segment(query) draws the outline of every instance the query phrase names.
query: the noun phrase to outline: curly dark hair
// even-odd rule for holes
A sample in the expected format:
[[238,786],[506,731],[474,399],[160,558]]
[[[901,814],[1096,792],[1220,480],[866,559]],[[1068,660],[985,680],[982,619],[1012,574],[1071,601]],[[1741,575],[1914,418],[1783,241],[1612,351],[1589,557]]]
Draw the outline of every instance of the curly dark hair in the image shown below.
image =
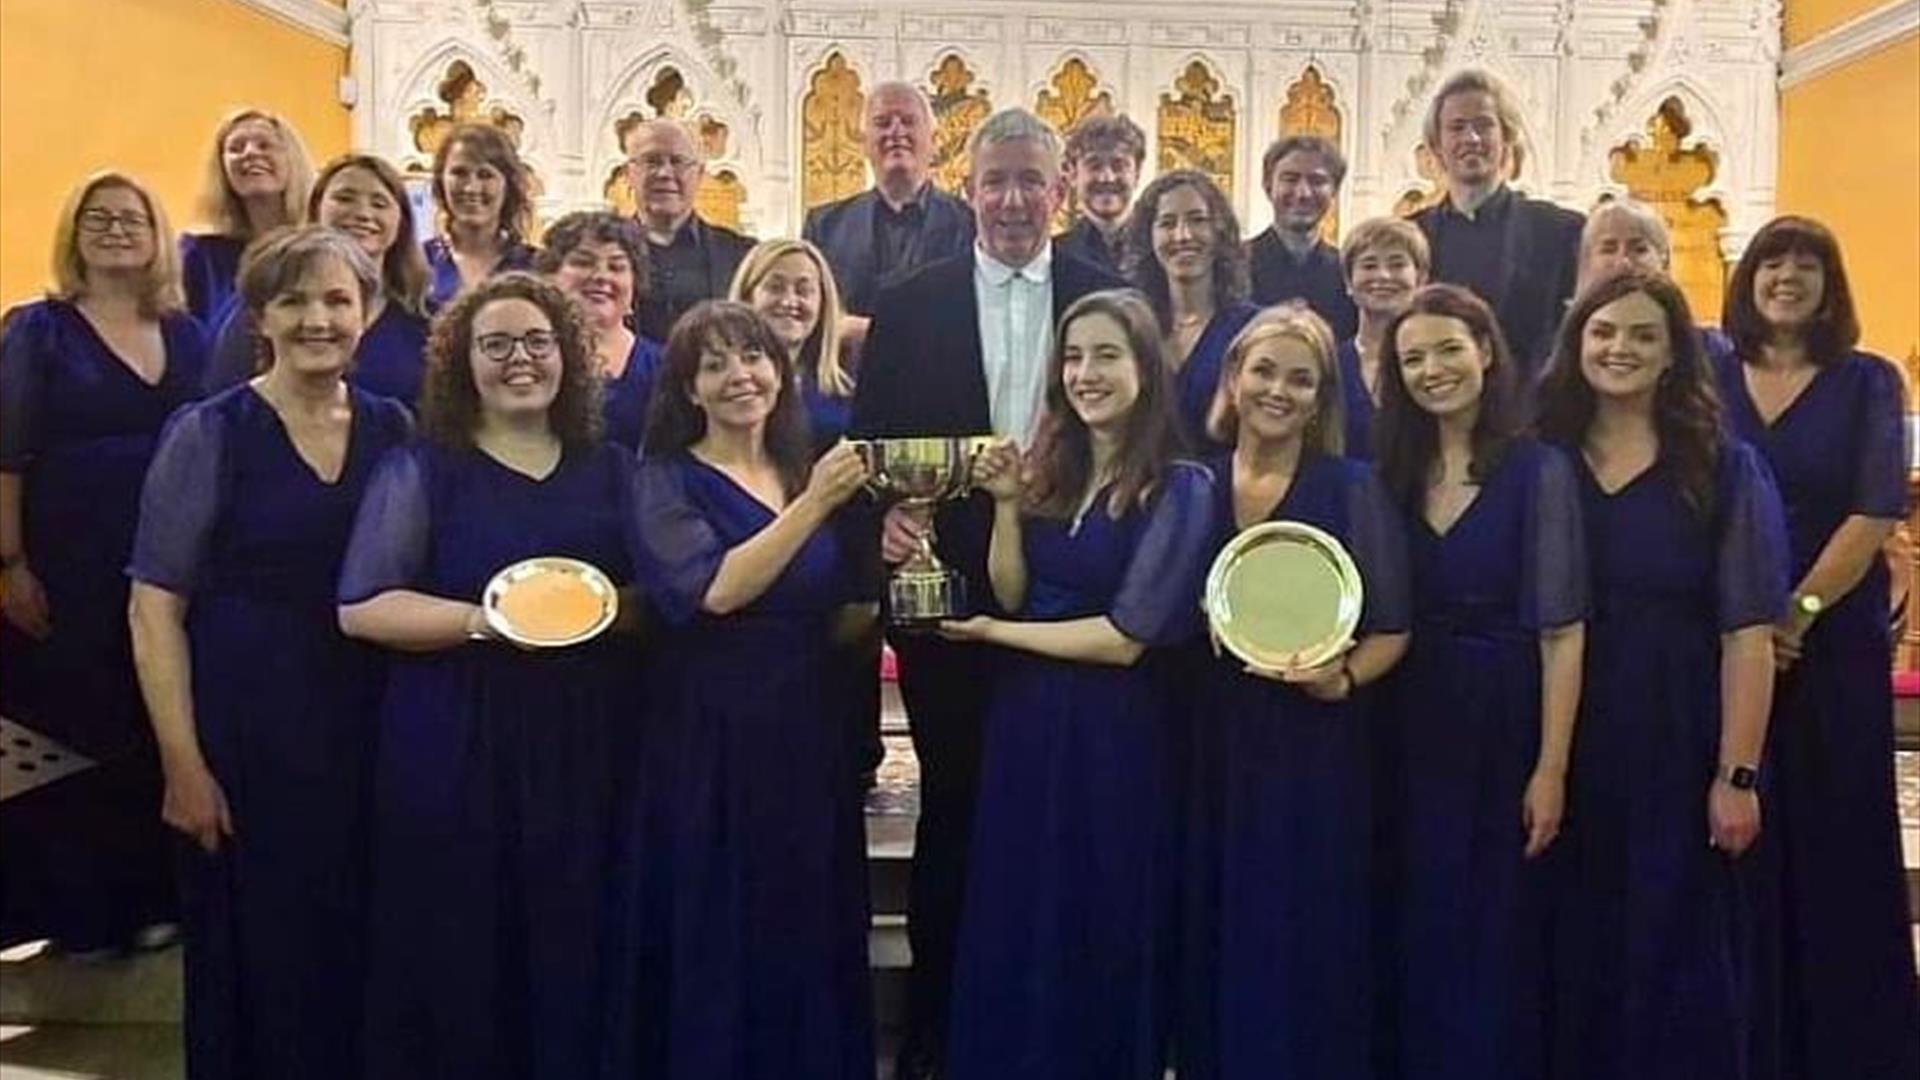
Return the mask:
[[1135,286],[1145,295],[1165,335],[1172,328],[1171,291],[1166,272],[1153,252],[1152,232],[1160,201],[1175,188],[1190,187],[1198,191],[1207,205],[1213,223],[1214,247],[1211,260],[1213,301],[1216,312],[1245,299],[1249,293],[1248,265],[1237,218],[1226,196],[1208,175],[1194,169],[1178,169],[1160,175],[1138,196],[1126,227],[1126,247],[1132,263],[1128,271]]
[[1067,329],[1079,319],[1101,314],[1111,318],[1123,328],[1132,351],[1139,393],[1125,422],[1113,491],[1106,506],[1110,517],[1119,518],[1130,505],[1146,505],[1182,446],[1174,414],[1175,391],[1154,316],[1143,295],[1132,289],[1116,289],[1091,292],[1072,303],[1061,316],[1047,372],[1045,410],[1027,457],[1031,483],[1024,499],[1029,510],[1037,515],[1063,519],[1075,516],[1093,479],[1091,433],[1070,402],[1064,382]]
[[484,123],[463,123],[456,126],[436,150],[431,167],[431,193],[436,209],[436,229],[445,234],[451,217],[444,177],[446,163],[454,147],[464,146],[503,175],[505,186],[501,201],[499,221],[501,232],[508,247],[526,243],[533,231],[533,211],[530,173],[520,157],[512,140],[499,128]]
[[549,423],[554,433],[567,446],[589,446],[599,441],[602,434],[601,389],[583,318],[573,301],[554,284],[530,272],[518,271],[495,275],[461,294],[434,318],[427,347],[425,374],[419,402],[422,433],[442,444],[460,448],[471,447],[482,408],[472,371],[473,322],[483,307],[498,300],[519,299],[532,303],[547,316],[560,348],[562,373],[558,393],[549,408]]
[[1635,293],[1643,294],[1663,308],[1673,364],[1661,377],[1654,395],[1654,423],[1661,461],[1672,471],[1687,505],[1704,519],[1713,515],[1719,454],[1726,437],[1721,403],[1701,338],[1683,291],[1666,276],[1635,271],[1603,278],[1577,297],[1559,329],[1552,358],[1538,393],[1538,430],[1543,438],[1578,454],[1597,409],[1596,395],[1580,369],[1583,340],[1587,323],[1600,308]]
[[1772,327],[1760,313],[1754,298],[1754,282],[1761,264],[1784,255],[1810,254],[1821,262],[1824,280],[1821,304],[1804,333],[1807,356],[1814,363],[1823,365],[1840,359],[1858,344],[1861,329],[1836,237],[1822,223],[1806,217],[1787,215],[1771,220],[1753,236],[1732,274],[1724,294],[1721,324],[1743,360],[1757,357],[1772,338]]
[[397,205],[400,219],[394,240],[383,256],[379,268],[384,293],[411,314],[423,315],[430,274],[421,247],[414,241],[417,234],[413,209],[403,179],[397,170],[383,158],[369,154],[348,154],[331,159],[316,177],[308,197],[307,222],[318,223],[327,191],[334,178],[347,169],[360,168],[373,173]]
[[557,271],[571,251],[585,243],[610,243],[618,245],[629,260],[633,273],[633,311],[628,314],[630,324],[650,291],[650,277],[647,247],[639,225],[634,219],[605,211],[577,211],[565,215],[548,227],[535,260],[535,270],[550,277]]
[[1469,289],[1449,284],[1432,284],[1415,291],[1408,308],[1387,325],[1381,348],[1380,408],[1373,427],[1377,466],[1385,487],[1396,502],[1411,513],[1421,512],[1428,483],[1439,452],[1438,420],[1412,400],[1405,387],[1397,339],[1399,329],[1410,316],[1423,315],[1452,318],[1463,324],[1488,362],[1471,439],[1473,458],[1468,475],[1480,484],[1494,473],[1514,438],[1525,429],[1525,416],[1515,367],[1497,318],[1489,306]]
[[758,350],[775,364],[780,386],[765,428],[766,450],[780,474],[784,492],[790,499],[805,488],[813,458],[812,439],[807,411],[802,401],[793,361],[761,317],[747,303],[717,299],[698,304],[674,323],[656,379],[649,407],[643,450],[644,455],[681,453],[704,437],[707,423],[705,412],[692,400],[703,353],[724,350]]

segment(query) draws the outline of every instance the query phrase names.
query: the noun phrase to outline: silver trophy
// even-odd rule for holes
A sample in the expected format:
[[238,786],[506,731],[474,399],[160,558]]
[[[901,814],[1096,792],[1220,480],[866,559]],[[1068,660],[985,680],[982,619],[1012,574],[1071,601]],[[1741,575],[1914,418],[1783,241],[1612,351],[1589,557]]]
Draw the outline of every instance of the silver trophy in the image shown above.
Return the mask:
[[917,551],[890,573],[888,589],[890,623],[901,626],[925,626],[968,613],[965,578],[940,562],[933,550],[932,509],[940,502],[963,495],[969,489],[973,460],[996,439],[989,435],[952,437],[913,437],[854,440],[853,445],[869,470],[868,485],[879,498],[921,511],[928,524]]

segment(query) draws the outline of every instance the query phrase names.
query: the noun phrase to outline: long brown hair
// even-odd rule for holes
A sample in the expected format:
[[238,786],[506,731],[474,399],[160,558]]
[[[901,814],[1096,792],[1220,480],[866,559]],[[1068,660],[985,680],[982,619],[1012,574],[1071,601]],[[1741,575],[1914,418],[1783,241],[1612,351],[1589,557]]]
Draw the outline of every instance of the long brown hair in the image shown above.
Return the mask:
[[527,242],[533,231],[531,176],[511,139],[500,129],[488,124],[462,123],[454,128],[437,149],[431,167],[431,195],[436,208],[436,227],[443,235],[447,231],[451,217],[444,177],[446,162],[455,147],[464,146],[503,175],[504,181],[499,217],[500,234],[509,246]]
[[1199,194],[1208,208],[1213,236],[1211,291],[1215,310],[1220,311],[1247,298],[1249,292],[1247,255],[1240,241],[1239,222],[1227,197],[1207,174],[1193,169],[1179,169],[1164,173],[1148,184],[1135,203],[1126,227],[1126,248],[1131,259],[1130,276],[1136,287],[1144,294],[1165,334],[1172,331],[1171,287],[1165,271],[1153,249],[1153,225],[1161,200],[1178,187],[1191,187]]
[[1139,389],[1122,434],[1107,513],[1117,519],[1132,505],[1145,505],[1157,488],[1181,445],[1174,416],[1172,375],[1164,358],[1158,324],[1145,298],[1133,290],[1102,290],[1084,295],[1061,315],[1047,374],[1044,413],[1027,459],[1029,482],[1025,501],[1029,510],[1040,516],[1068,518],[1077,513],[1093,483],[1091,433],[1070,402],[1064,382],[1067,330],[1079,319],[1103,314],[1122,326],[1132,353]]
[[1861,330],[1837,240],[1827,227],[1810,218],[1790,215],[1778,217],[1763,226],[1752,238],[1732,274],[1724,294],[1722,328],[1734,342],[1739,357],[1754,359],[1772,338],[1772,327],[1760,313],[1754,298],[1754,284],[1760,265],[1779,256],[1809,254],[1821,262],[1824,277],[1821,303],[1804,334],[1808,359],[1822,365],[1838,360],[1857,345]]
[[1686,504],[1703,518],[1712,516],[1720,449],[1726,437],[1719,394],[1684,293],[1666,276],[1631,271],[1604,278],[1579,295],[1561,325],[1550,365],[1539,390],[1539,430],[1542,437],[1578,454],[1597,409],[1597,398],[1581,369],[1582,342],[1587,323],[1600,308],[1635,293],[1644,294],[1663,309],[1673,362],[1658,382],[1654,400],[1654,421],[1659,458],[1672,472]]
[[306,209],[308,222],[317,224],[328,187],[334,178],[347,169],[360,168],[373,173],[397,205],[400,217],[394,240],[381,259],[380,270],[384,294],[409,312],[418,315],[424,313],[424,301],[429,281],[429,272],[416,234],[413,210],[403,179],[394,167],[382,158],[372,154],[348,154],[331,159],[313,182]]
[[426,436],[446,445],[461,448],[471,447],[481,411],[479,393],[473,377],[474,319],[483,307],[497,300],[520,299],[535,304],[548,318],[560,350],[562,363],[560,387],[549,409],[549,427],[568,446],[587,446],[599,441],[602,432],[601,389],[583,317],[571,299],[554,284],[532,273],[517,271],[495,275],[461,294],[434,318],[427,348],[426,370],[420,397],[421,430]]

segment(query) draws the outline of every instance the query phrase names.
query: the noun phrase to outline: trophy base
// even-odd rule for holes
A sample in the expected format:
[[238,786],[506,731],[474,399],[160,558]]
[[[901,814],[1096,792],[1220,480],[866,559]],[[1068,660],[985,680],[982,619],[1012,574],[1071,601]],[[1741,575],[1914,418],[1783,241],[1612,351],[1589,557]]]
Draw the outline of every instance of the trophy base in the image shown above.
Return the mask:
[[889,622],[895,628],[933,630],[941,620],[965,617],[966,613],[965,578],[946,570],[939,570],[931,572],[897,573],[888,580]]

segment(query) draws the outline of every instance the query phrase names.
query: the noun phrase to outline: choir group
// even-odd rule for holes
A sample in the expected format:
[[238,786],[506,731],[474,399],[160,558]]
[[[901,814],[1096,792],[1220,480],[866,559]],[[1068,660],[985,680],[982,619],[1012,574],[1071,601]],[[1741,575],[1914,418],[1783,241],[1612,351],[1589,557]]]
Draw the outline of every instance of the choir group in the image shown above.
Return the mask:
[[[915,962],[899,1076],[997,1080],[1252,1078],[1531,1080],[1909,1080],[1920,1073],[1920,1021],[1892,785],[1888,538],[1908,510],[1903,384],[1891,363],[1863,351],[1838,245],[1818,222],[1782,216],[1751,238],[1710,330],[1671,281],[1661,219],[1624,198],[1583,216],[1512,188],[1524,131],[1501,83],[1469,70],[1439,87],[1425,125],[1447,192],[1410,219],[1372,219],[1322,238],[1346,165],[1326,140],[1284,137],[1261,162],[1275,224],[1245,243],[1226,195],[1202,172],[1167,171],[1135,193],[1147,140],[1125,117],[1092,117],[1063,138],[1025,110],[997,112],[973,133],[964,200],[931,185],[932,114],[910,84],[876,86],[865,103],[873,189],[810,213],[804,238],[754,242],[694,214],[703,161],[686,129],[654,120],[628,136],[636,216],[573,212],[535,233],[527,172],[499,130],[460,126],[432,161],[433,222],[417,224],[401,174],[378,156],[347,154],[314,173],[294,130],[267,112],[238,112],[213,135],[200,231],[176,239],[160,202],[124,172],[88,177],[60,214],[48,297],[10,311],[0,341],[0,708],[100,763],[9,810],[7,935],[46,934],[75,954],[153,944],[176,918],[184,932],[189,1073],[206,1078],[856,1078],[876,1073],[862,801],[879,760],[880,581],[927,538],[926,511],[876,505],[852,438],[993,434],[966,497],[937,512],[940,557],[967,577],[978,613],[891,639],[923,779],[908,923]],[[1322,666],[1260,671],[1208,647],[1201,580],[1231,535],[1265,520],[1305,521],[1337,537],[1357,564],[1365,599],[1352,646]],[[548,554],[590,561],[621,590],[614,629],[582,646],[530,650],[499,638],[478,601],[496,570]]]

